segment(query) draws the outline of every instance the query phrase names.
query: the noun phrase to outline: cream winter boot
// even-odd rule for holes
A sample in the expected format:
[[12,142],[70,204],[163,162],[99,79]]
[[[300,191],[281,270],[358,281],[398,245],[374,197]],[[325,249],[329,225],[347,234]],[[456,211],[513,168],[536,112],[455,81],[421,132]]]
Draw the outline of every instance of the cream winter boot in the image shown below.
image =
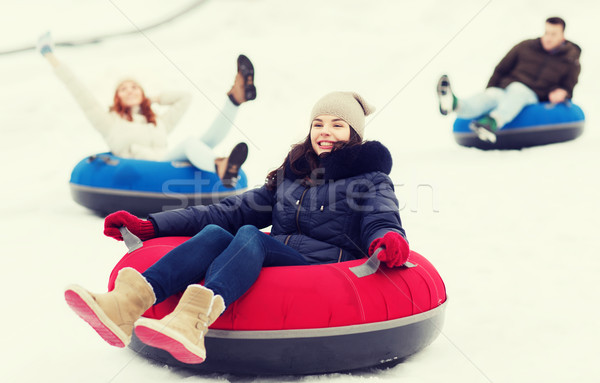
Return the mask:
[[120,270],[115,282],[115,287],[111,292],[100,294],[94,294],[77,285],[70,285],[65,292],[65,299],[72,310],[94,328],[101,337],[112,346],[121,347],[127,346],[131,339],[134,322],[149,308],[153,305],[156,299],[152,287],[140,273],[134,269],[128,267]]
[[224,311],[225,309],[225,304],[223,298],[219,295],[215,295],[213,298],[211,311],[209,313],[209,317],[208,326],[210,327],[218,318]]
[[189,285],[174,311],[160,320],[145,318],[140,318],[135,325],[135,333],[144,344],[168,351],[172,356],[181,362],[189,364],[198,364],[203,362],[207,356],[204,344],[204,336],[210,326],[224,310],[224,302],[221,296],[214,296],[212,291],[200,285]]

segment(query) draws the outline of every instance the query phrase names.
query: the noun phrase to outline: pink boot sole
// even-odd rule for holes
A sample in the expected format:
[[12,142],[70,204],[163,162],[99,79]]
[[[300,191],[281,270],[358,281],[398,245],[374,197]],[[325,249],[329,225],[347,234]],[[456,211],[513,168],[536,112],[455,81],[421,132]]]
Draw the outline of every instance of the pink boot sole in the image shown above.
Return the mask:
[[182,343],[160,332],[148,327],[141,325],[135,326],[135,332],[140,341],[147,345],[164,350],[170,353],[174,358],[183,363],[190,364],[201,364],[205,359],[188,350]]
[[110,329],[106,326],[98,316],[98,315],[79,293],[71,289],[65,290],[65,299],[70,308],[80,317],[84,320],[108,343],[113,346],[122,348],[126,346],[122,339],[121,339]]

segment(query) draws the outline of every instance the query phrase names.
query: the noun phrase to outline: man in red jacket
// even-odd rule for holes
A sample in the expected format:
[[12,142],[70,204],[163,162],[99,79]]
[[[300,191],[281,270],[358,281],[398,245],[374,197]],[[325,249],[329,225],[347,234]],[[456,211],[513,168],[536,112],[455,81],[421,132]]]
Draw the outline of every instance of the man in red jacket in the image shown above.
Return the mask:
[[458,118],[474,119],[469,126],[483,141],[496,142],[496,132],[515,118],[525,106],[546,100],[552,103],[561,103],[571,98],[581,69],[579,59],[582,48],[564,38],[565,21],[557,16],[546,19],[545,33],[542,37],[523,41],[512,48],[496,67],[485,91],[465,99],[458,99],[452,91],[448,77],[444,74],[440,79],[437,86],[440,111],[444,116],[455,110]]

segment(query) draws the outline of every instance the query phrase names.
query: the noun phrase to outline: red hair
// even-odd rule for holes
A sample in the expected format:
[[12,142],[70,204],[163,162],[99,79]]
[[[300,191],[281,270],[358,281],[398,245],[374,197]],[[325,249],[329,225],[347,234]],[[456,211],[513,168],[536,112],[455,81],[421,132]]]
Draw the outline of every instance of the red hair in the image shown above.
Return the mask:
[[[131,107],[123,105],[122,101],[118,95],[118,91],[119,87],[117,88],[114,95],[113,101],[113,105],[108,109],[112,112],[115,112],[122,118],[129,121],[133,120],[132,116]],[[142,89],[142,101],[140,105],[140,113],[146,118],[147,122],[156,125],[156,116],[151,107],[151,102],[145,95],[144,91]]]

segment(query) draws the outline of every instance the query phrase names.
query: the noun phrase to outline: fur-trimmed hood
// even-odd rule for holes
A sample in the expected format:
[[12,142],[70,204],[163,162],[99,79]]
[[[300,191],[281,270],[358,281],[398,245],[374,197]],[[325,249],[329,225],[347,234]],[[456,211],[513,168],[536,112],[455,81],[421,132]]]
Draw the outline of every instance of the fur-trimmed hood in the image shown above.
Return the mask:
[[[320,159],[320,166],[323,170],[324,177],[324,181],[345,179],[363,174],[374,172],[382,172],[389,175],[392,167],[392,157],[389,151],[384,145],[377,141],[367,141],[362,144],[335,150]],[[286,160],[285,173],[285,178],[294,180],[303,177],[294,173],[291,168],[289,161]],[[296,167],[299,169],[308,169],[308,162],[303,158],[297,160]]]

